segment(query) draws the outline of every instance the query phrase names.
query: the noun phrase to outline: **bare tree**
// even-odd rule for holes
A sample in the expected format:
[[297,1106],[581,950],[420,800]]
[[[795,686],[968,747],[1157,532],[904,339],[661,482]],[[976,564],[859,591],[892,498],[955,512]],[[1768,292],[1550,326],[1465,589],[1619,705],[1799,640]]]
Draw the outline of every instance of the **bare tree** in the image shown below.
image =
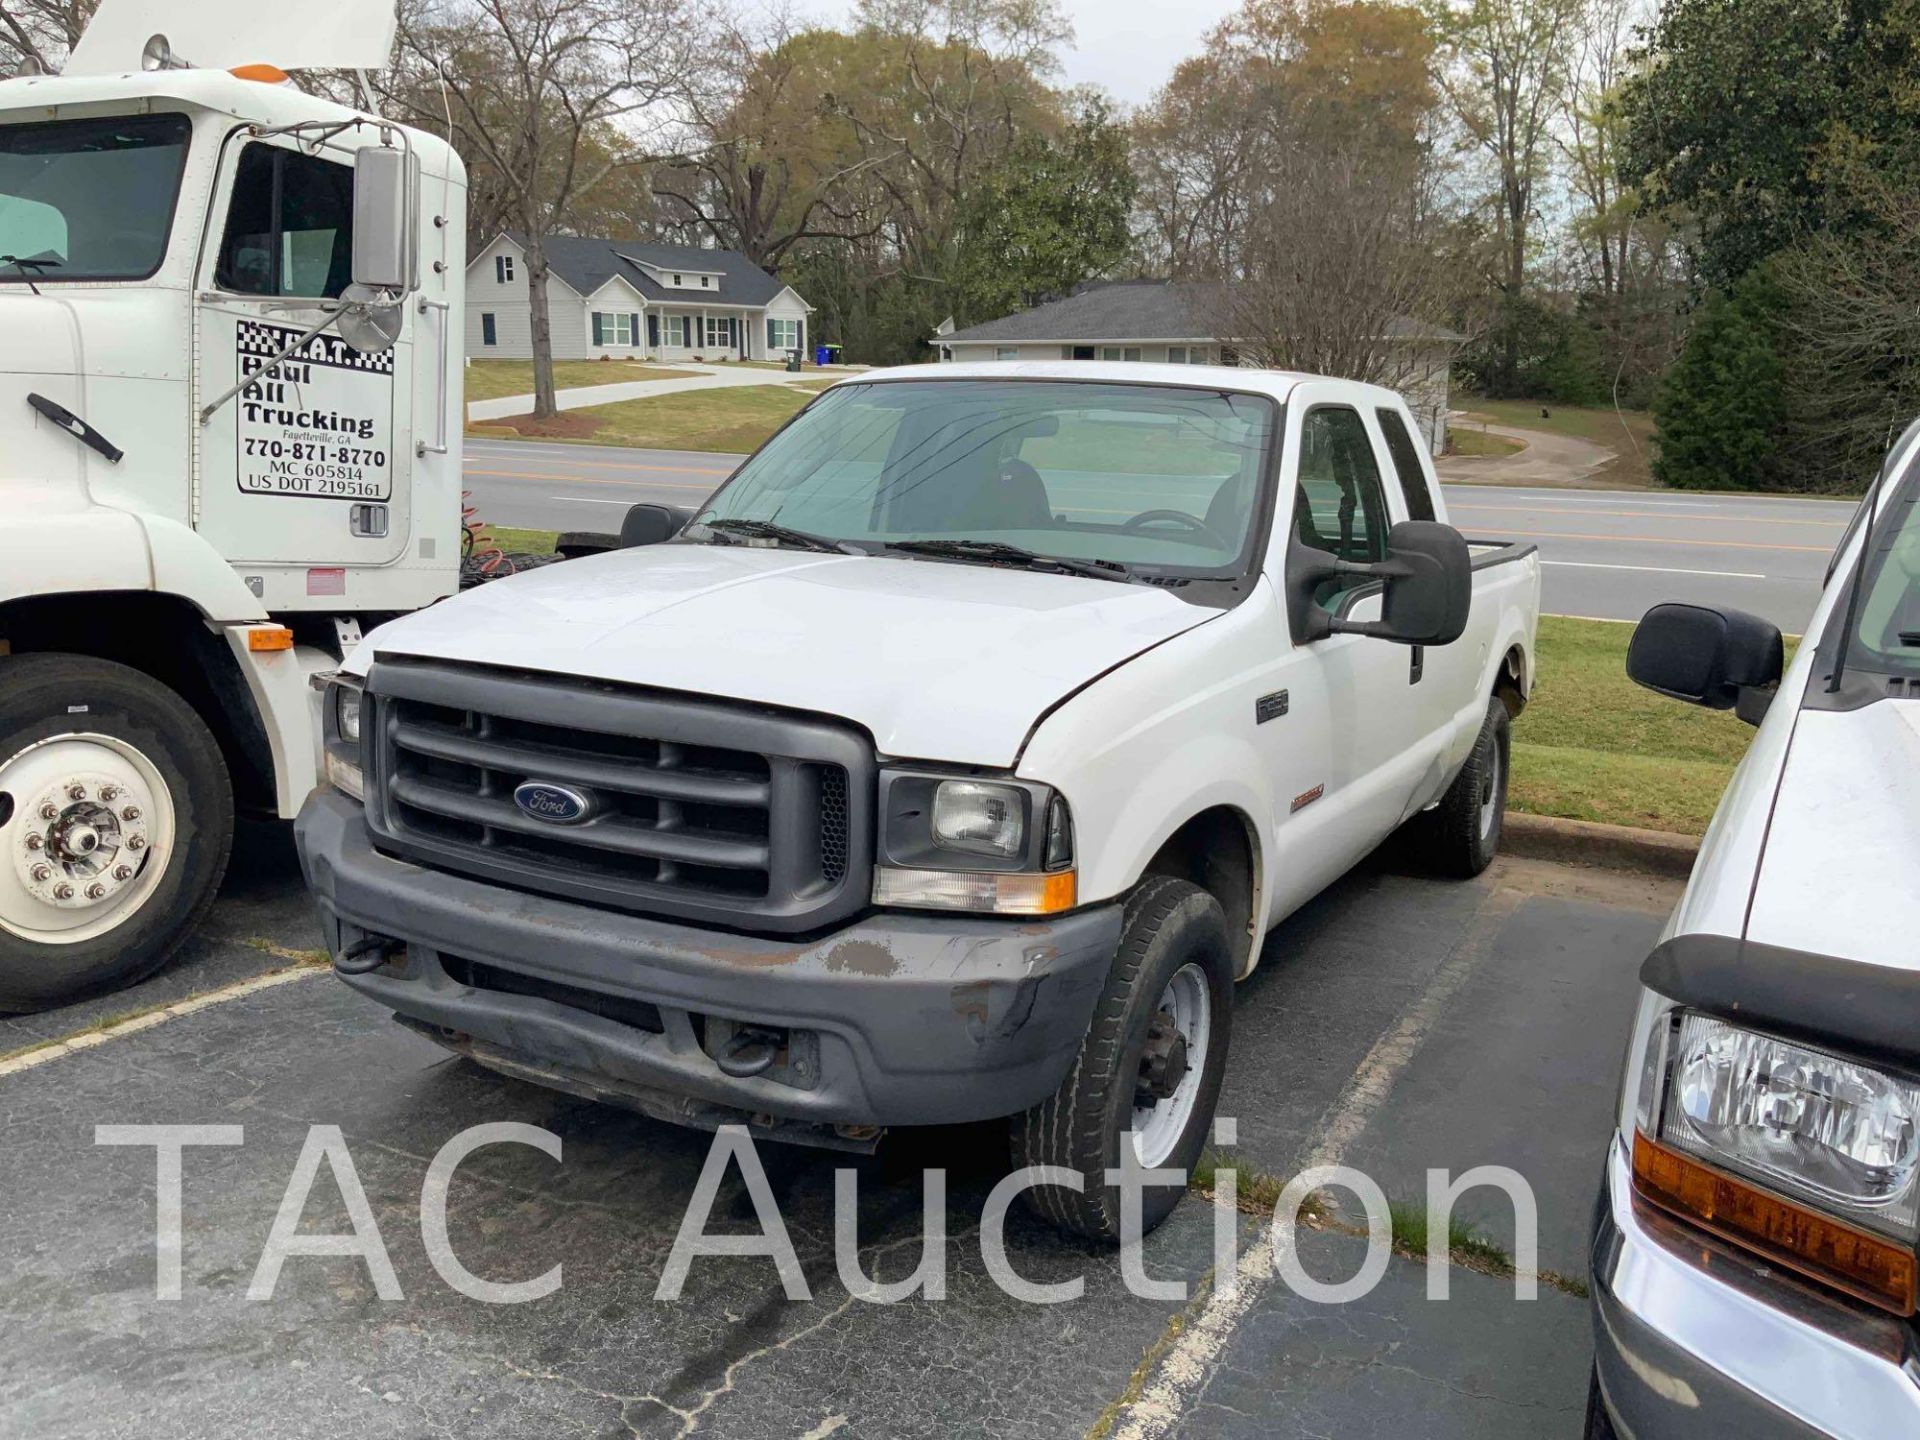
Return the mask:
[[388,105],[425,126],[442,120],[441,99],[460,149],[483,160],[498,191],[492,197],[502,217],[524,236],[533,356],[535,419],[556,415],[546,245],[581,199],[619,171],[650,163],[675,148],[670,142],[685,117],[673,102],[685,95],[701,54],[696,18],[680,0],[427,0],[422,7],[401,12],[398,65],[386,85]]
[[56,70],[81,36],[96,7],[98,0],[0,0],[0,78],[15,72],[23,62],[31,62],[42,70]]

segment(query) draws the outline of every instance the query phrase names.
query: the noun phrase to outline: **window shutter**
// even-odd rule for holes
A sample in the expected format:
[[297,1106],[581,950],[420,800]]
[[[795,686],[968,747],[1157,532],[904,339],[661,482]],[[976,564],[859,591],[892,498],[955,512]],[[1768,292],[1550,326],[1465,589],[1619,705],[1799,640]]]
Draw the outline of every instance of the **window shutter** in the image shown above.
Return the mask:
[[641,342],[641,316],[636,313],[630,316],[630,344],[637,347]]
[[655,313],[649,313],[647,317],[647,325],[648,347],[652,349],[658,349],[660,344],[660,337],[659,316]]
[[591,317],[592,331],[592,343],[596,346],[601,346],[605,343],[603,338],[604,332],[605,316],[600,312],[593,312]]

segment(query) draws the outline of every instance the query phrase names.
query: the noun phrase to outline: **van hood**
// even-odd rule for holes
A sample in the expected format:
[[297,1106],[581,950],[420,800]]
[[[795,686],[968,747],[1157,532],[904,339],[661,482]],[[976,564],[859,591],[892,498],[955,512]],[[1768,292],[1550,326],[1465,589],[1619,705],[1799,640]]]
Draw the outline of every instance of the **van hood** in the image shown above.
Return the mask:
[[377,657],[402,655],[505,667],[758,702],[844,718],[868,729],[881,755],[1001,767],[1012,767],[1034,722],[1053,705],[1105,671],[1219,614],[1154,587],[967,563],[837,555],[751,546],[668,543],[557,564],[478,588],[370,632],[348,667],[363,671]]
[[1767,830],[1745,934],[1750,941],[1910,970],[1920,969],[1920,955],[1912,944],[1917,861],[1920,857],[1920,700],[1883,699],[1848,712],[1805,708],[1798,716]]

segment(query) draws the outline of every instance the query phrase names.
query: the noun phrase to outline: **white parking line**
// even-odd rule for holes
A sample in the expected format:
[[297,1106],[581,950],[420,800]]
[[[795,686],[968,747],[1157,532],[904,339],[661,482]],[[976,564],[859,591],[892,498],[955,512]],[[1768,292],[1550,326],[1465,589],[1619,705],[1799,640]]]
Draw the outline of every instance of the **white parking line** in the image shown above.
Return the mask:
[[1559,560],[1541,560],[1542,566],[1556,566],[1566,568],[1583,568],[1667,574],[1674,574],[1762,580],[1771,578],[1763,574],[1748,572],[1730,572],[1714,570],[1688,569],[1593,562],[1574,562]]
[[[1496,882],[1449,957],[1437,968],[1420,998],[1378,1039],[1347,1084],[1308,1151],[1295,1167],[1295,1174],[1311,1167],[1342,1165],[1346,1151],[1384,1104],[1443,1010],[1485,955],[1524,897],[1522,891]],[[1111,1432],[1116,1440],[1156,1440],[1174,1430],[1205,1385],[1237,1326],[1277,1281],[1270,1229],[1241,1259],[1235,1275],[1214,1277],[1215,1288],[1198,1314],[1192,1314],[1132,1402],[1118,1416]]]

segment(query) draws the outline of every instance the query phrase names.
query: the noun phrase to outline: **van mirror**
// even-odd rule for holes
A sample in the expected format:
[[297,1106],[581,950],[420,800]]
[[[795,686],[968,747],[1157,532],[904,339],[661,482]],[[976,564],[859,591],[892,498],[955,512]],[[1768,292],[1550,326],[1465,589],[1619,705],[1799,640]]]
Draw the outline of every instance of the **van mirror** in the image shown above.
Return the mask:
[[[1287,559],[1287,586],[1297,642],[1309,642],[1333,634],[1360,634],[1411,645],[1447,645],[1458,639],[1469,621],[1472,597],[1471,554],[1467,542],[1453,527],[1436,521],[1402,521],[1390,527],[1386,559],[1372,563],[1345,561],[1293,539]],[[1336,577],[1366,577],[1379,581],[1383,591],[1381,620],[1356,621],[1331,613],[1313,601],[1312,594],[1321,581]]]
[[418,245],[415,227],[418,163],[411,153],[388,145],[363,147],[355,155],[354,176],[352,256],[352,279],[355,284],[382,291],[408,293],[418,288]]
[[1629,679],[1657,693],[1710,709],[1735,709],[1743,720],[1758,724],[1784,672],[1784,640],[1778,626],[1742,611],[1668,602],[1651,608],[1634,631],[1625,663]]

